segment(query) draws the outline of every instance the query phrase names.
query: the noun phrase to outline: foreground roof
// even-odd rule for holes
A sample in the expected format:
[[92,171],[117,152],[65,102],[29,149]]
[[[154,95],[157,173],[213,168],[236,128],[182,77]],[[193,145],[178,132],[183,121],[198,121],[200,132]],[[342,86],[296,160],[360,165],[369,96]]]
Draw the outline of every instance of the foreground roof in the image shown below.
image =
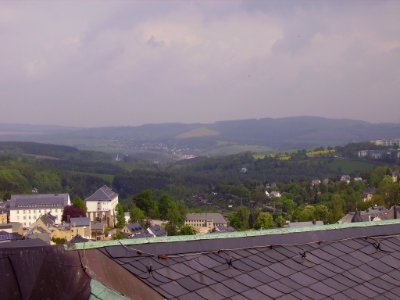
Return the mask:
[[68,205],[69,199],[69,194],[38,194],[24,195],[12,195],[10,201],[10,209],[37,208],[62,208]]
[[112,190],[112,189],[105,185],[104,185],[93,193],[92,195],[85,199],[85,201],[111,201],[115,198],[118,197],[118,194],[113,191]]
[[[138,239],[104,242],[92,242],[70,245],[72,251],[51,250],[55,247],[38,250],[10,251],[0,249],[0,273],[0,281],[8,288],[0,290],[0,299],[7,299],[19,292],[22,298],[74,297],[78,299],[87,299],[92,294],[114,293],[115,297],[125,296],[134,299],[318,299],[398,299],[400,288],[400,221],[389,221],[320,226],[302,228],[228,233],[211,235]],[[97,293],[92,285],[94,279],[103,285]]]
[[400,290],[400,223],[389,225],[341,228],[333,230],[310,231],[242,237],[145,244],[112,246],[99,249],[106,255],[156,291],[163,297],[170,299],[223,299],[227,298],[240,299],[354,299],[382,298],[398,299],[397,289]]

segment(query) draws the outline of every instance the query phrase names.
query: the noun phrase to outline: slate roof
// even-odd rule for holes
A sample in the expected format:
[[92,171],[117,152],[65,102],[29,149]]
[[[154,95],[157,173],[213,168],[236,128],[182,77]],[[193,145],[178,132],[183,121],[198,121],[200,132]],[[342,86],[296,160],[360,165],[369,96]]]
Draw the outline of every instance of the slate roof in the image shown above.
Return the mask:
[[142,226],[138,223],[129,223],[125,225],[132,233],[139,232],[144,230]]
[[193,221],[198,220],[202,221],[211,220],[215,223],[228,223],[220,213],[191,213],[186,215],[186,220],[189,221]]
[[148,230],[150,234],[152,234],[157,237],[164,236],[166,236],[166,233],[163,228],[159,225],[154,225],[150,226],[147,230]]
[[78,234],[77,235],[73,237],[70,241],[70,243],[80,243],[89,241],[89,239],[87,239]]
[[111,201],[116,197],[118,197],[118,194],[112,191],[112,189],[105,185],[104,186],[95,191],[92,195],[85,199],[85,201]]
[[69,198],[69,194],[33,194],[31,195],[12,195],[10,201],[10,209],[37,208],[63,208],[68,205]]
[[48,226],[52,226],[54,225],[57,218],[58,217],[54,216],[49,212],[50,213],[47,213],[41,216],[40,218],[45,225]]
[[77,217],[75,218],[70,218],[70,222],[71,226],[75,227],[90,226],[90,222],[89,218],[85,217]]
[[149,243],[105,247],[100,249],[107,256],[167,299],[330,299],[398,299],[400,290],[400,223],[383,225],[353,227],[330,230],[295,232],[284,234],[273,234],[235,238],[218,238],[218,235],[210,235],[210,239],[188,240],[179,242]]

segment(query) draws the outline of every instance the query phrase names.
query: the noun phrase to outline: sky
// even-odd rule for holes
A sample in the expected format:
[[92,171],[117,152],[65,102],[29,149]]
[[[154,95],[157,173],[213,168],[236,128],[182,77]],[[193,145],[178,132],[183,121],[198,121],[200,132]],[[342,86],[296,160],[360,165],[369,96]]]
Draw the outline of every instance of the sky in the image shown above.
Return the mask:
[[346,118],[377,122],[400,122],[400,1],[375,0],[329,1],[272,1],[45,1],[14,1],[2,0],[0,6],[0,123],[46,124],[89,127],[131,125],[171,122],[189,123],[252,118],[302,116],[319,116],[331,118]]

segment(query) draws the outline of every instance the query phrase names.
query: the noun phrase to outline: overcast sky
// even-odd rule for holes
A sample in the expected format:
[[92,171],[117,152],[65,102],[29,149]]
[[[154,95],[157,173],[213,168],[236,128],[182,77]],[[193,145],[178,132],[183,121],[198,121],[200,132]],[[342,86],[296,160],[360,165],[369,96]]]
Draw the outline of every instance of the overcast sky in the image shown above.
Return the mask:
[[0,123],[20,123],[86,126],[109,126],[169,122],[210,122],[218,120],[309,115],[337,118],[349,118],[377,122],[400,122],[400,1],[280,1],[64,1],[0,1]]

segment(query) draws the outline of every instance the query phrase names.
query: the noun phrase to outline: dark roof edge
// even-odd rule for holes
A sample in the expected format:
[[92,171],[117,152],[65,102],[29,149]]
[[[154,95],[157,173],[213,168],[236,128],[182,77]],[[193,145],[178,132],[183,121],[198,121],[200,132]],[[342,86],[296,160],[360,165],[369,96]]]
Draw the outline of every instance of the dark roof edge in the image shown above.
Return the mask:
[[[72,250],[98,248],[121,245],[133,245],[142,246],[156,244],[160,246],[167,243],[172,249],[174,244],[181,244],[181,242],[196,242],[197,245],[203,244],[207,244],[208,251],[212,244],[218,245],[222,243],[219,239],[224,239],[225,248],[229,248],[229,245],[234,245],[235,249],[238,244],[248,247],[254,247],[260,245],[303,244],[307,243],[323,241],[333,241],[348,238],[353,238],[367,236],[372,236],[400,234],[400,220],[373,221],[344,224],[335,224],[298,228],[285,228],[255,231],[233,232],[226,233],[184,236],[156,237],[118,240],[98,242],[92,241],[84,243],[77,243],[71,246],[65,246],[67,250]],[[222,248],[219,246],[215,249]],[[193,247],[185,247],[189,249]]]

